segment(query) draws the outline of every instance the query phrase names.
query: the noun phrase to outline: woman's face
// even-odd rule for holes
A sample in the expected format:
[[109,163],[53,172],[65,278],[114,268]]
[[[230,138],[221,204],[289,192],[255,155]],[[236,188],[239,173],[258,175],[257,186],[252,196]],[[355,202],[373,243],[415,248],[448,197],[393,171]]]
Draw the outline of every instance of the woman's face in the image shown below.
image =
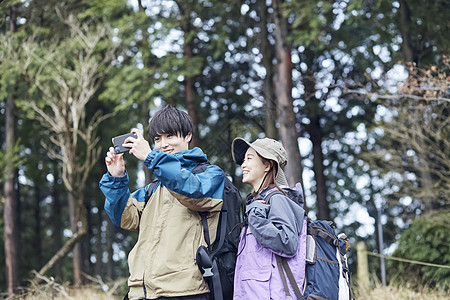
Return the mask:
[[269,164],[265,164],[261,158],[253,148],[249,147],[245,154],[243,163],[242,164],[243,177],[242,181],[253,186],[254,191],[258,190],[266,174],[269,170]]

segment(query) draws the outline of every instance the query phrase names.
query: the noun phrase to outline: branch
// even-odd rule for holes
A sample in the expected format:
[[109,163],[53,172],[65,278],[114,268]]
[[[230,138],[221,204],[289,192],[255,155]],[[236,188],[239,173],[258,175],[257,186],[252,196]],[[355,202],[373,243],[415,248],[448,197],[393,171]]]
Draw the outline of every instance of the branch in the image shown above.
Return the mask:
[[84,273],[82,273],[83,276],[87,278],[87,279],[100,285],[101,289],[109,296],[113,296],[114,292],[118,289],[117,288],[127,281],[127,279],[121,279],[114,281],[112,287],[108,284],[104,282],[100,275],[97,275],[94,277],[88,274]]
[[402,98],[408,98],[413,100],[422,101],[441,101],[450,102],[450,98],[442,97],[429,97],[419,96],[411,94],[402,93],[391,95],[393,94],[381,94],[370,92],[367,91],[362,89],[360,90],[353,90],[345,87],[341,90],[343,90],[343,94],[356,94],[363,95],[369,98],[375,97],[376,98],[388,100],[394,100]]
[[[64,287],[64,286],[59,284],[54,281],[53,277],[49,278],[40,274],[36,271],[32,271],[35,277],[33,281],[32,279],[31,286],[33,287],[32,292],[32,294],[35,294],[34,290],[38,291],[38,292],[42,293],[43,287],[39,283],[39,281],[44,281],[46,282],[48,287],[50,287],[51,291],[55,290],[60,294],[61,294],[67,299],[73,300],[74,298],[70,297],[69,295],[66,291]],[[49,298],[51,297],[48,295],[43,295],[45,298],[45,296]],[[54,296],[52,292],[52,300]],[[44,289],[45,291],[45,286]]]
[[84,222],[82,222],[82,226],[62,247],[38,272],[37,275],[44,276],[48,271],[50,269],[61,259],[67,255],[73,248],[77,242],[81,240],[87,233],[87,224]]

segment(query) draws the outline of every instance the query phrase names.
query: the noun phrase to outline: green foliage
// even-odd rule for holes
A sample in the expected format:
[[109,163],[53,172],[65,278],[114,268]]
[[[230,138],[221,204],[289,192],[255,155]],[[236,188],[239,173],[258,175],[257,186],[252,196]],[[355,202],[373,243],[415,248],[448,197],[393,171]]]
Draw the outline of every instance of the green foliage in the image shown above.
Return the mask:
[[4,152],[0,152],[0,183],[4,183],[6,180],[10,179],[13,175],[13,169],[26,162],[26,158],[20,156],[20,151],[21,149],[20,144],[20,140],[17,140],[15,145],[9,148]]
[[115,19],[119,19],[125,14],[130,13],[131,9],[126,0],[115,1],[101,0],[90,0],[86,1],[87,6],[88,5],[86,9],[81,11],[77,16],[81,19],[97,18],[100,16],[107,18],[108,20]]
[[[392,256],[423,262],[446,266],[450,266],[450,210],[442,210],[422,215],[419,219],[414,220],[411,226],[403,232],[398,242],[398,247]],[[394,261],[389,265],[388,274],[395,274],[400,282],[408,282],[423,285],[438,286],[446,290],[450,290],[450,269],[399,262]]]
[[319,51],[323,48],[330,30],[324,30],[328,26],[331,30],[332,21],[335,17],[332,12],[333,8],[333,3],[341,1],[332,1],[328,0],[324,1],[318,1],[310,0],[306,1],[288,1],[283,4],[283,15],[288,18],[291,14],[295,16],[292,23],[292,31],[289,39],[300,45],[307,47],[311,45],[315,46]]

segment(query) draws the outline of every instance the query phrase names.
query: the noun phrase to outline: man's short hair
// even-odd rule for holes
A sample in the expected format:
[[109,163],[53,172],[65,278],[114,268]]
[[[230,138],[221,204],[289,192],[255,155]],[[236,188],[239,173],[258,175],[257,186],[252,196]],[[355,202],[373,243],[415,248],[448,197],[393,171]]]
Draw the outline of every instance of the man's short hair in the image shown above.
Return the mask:
[[149,132],[152,142],[157,137],[163,134],[167,134],[185,137],[189,134],[193,132],[193,122],[187,113],[169,105],[166,105],[165,107],[158,111],[150,121],[149,124]]

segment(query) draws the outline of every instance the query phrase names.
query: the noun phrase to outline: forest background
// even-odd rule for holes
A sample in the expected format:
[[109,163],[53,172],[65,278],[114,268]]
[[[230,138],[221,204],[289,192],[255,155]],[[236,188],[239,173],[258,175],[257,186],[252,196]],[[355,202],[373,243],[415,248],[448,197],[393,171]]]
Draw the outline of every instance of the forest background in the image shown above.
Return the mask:
[[[386,254],[441,265],[450,265],[449,210],[450,188],[449,93],[449,1],[293,0],[242,1],[230,0],[86,1],[17,0],[0,2],[0,70],[1,204],[2,209],[0,260],[0,290],[8,295],[29,284],[30,279],[50,275],[56,282],[70,282],[77,286],[99,277],[105,282],[127,277],[127,256],[138,235],[114,227],[103,210],[104,198],[97,185],[105,170],[104,157],[113,137],[138,127],[147,135],[147,124],[153,113],[167,103],[186,110],[195,123],[193,146],[201,146],[211,161],[224,169],[244,195],[249,191],[240,181],[241,172],[232,161],[230,146],[233,138],[240,136],[250,140],[266,136],[280,140],[287,150],[289,163],[286,172],[289,183],[303,182],[309,218],[334,220],[338,231],[348,234],[353,250],[357,241],[364,241],[369,253],[378,254],[381,246]],[[420,281],[431,286],[449,287],[450,272],[446,269],[387,261],[388,281]],[[152,180],[152,175],[133,156],[125,156],[132,191]],[[373,278],[380,277],[380,260],[376,258],[368,260]],[[352,250],[349,263],[352,273],[356,273],[356,253]],[[382,224],[384,241],[380,246],[377,232]]]

